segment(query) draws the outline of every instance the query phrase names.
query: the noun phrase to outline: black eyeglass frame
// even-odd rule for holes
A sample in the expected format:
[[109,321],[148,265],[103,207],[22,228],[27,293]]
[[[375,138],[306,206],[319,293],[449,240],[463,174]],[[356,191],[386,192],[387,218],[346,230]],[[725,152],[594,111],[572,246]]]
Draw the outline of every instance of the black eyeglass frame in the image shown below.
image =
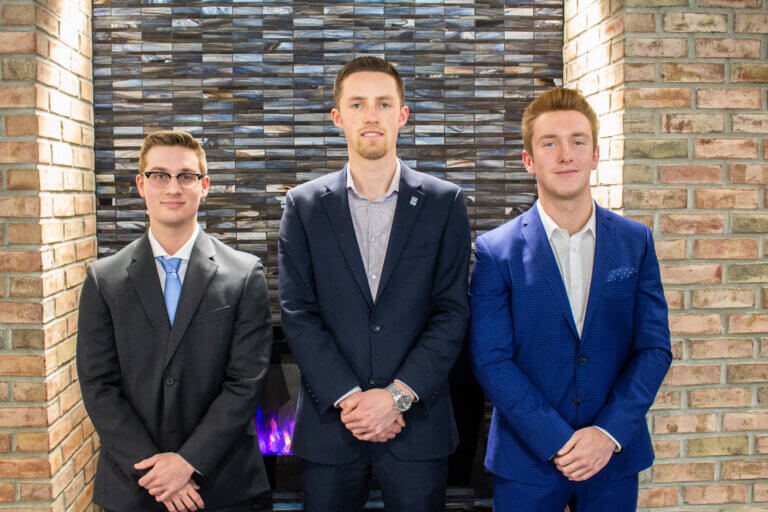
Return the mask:
[[[207,175],[202,173],[184,172],[174,175],[164,171],[146,171],[141,174],[146,177],[152,185],[153,183],[165,186],[168,186],[173,178],[176,178],[179,185],[185,189],[185,185],[189,187],[203,179]],[[167,177],[167,182],[163,183],[151,179],[154,174],[162,179],[163,176]],[[187,176],[193,176],[197,178],[197,181],[183,181],[188,179]]]

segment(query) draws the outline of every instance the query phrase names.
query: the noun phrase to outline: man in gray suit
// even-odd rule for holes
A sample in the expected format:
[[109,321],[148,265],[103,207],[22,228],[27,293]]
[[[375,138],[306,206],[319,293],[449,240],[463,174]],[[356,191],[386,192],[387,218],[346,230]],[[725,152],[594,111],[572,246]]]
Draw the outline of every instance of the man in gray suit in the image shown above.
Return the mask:
[[192,136],[183,132],[157,132],[147,136],[142,145],[136,184],[140,195],[145,199],[150,225],[146,234],[114,255],[95,262],[89,267],[81,296],[78,329],[77,365],[85,407],[102,442],[94,491],[94,503],[116,512],[167,510],[173,512],[202,509],[224,512],[250,511],[255,496],[269,489],[252,419],[270,359],[272,327],[267,287],[259,258],[232,249],[203,232],[195,222],[200,200],[207,195],[209,185],[204,150]]

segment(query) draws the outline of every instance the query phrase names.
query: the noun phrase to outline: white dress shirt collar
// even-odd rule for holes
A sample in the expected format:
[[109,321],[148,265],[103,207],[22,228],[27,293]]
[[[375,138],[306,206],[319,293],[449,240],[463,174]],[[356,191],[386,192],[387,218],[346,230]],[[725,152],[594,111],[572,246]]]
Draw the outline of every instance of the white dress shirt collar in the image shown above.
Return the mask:
[[173,255],[170,256],[153,234],[151,228],[148,229],[148,236],[152,251],[155,258],[160,256],[178,258],[187,261],[189,260],[197,237],[200,229],[198,224],[196,222],[194,232],[184,245]]
[[546,213],[539,200],[535,203],[548,239],[551,240],[553,233],[557,230],[563,231],[568,236],[573,236],[582,235],[589,231],[594,237],[596,229],[596,206],[593,200],[591,215],[586,223],[578,232],[571,235],[564,229],[557,225],[553,219]]
[[[399,191],[399,184],[401,172],[401,162],[398,158],[396,161],[396,169],[390,184],[386,192],[382,195],[374,199],[373,201],[382,200]],[[347,188],[352,190],[357,195],[360,197],[366,197],[356,189],[349,164],[346,167],[347,175]]]

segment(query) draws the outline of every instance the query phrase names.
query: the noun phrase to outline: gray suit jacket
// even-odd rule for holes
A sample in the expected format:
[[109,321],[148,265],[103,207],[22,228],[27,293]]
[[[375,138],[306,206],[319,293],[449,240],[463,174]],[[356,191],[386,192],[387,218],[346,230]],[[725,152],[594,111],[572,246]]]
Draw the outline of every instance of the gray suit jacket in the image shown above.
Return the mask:
[[80,301],[78,332],[77,365],[85,407],[102,442],[94,491],[94,503],[116,512],[157,509],[158,505],[137,482],[144,472],[133,470],[134,463],[160,452],[177,451],[204,476],[196,476],[207,509],[244,501],[269,488],[252,420],[270,360],[272,328],[268,292],[259,258],[230,248],[200,230],[189,261],[173,326],[169,322],[162,292],[147,234],[112,256],[94,262],[89,266]]

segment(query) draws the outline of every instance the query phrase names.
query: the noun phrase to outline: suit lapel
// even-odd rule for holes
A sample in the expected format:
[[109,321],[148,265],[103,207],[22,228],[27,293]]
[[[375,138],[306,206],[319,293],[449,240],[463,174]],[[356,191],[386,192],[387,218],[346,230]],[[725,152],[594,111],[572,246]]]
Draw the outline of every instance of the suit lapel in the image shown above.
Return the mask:
[[550,244],[544,228],[535,206],[524,213],[523,228],[523,235],[532,257],[548,285],[557,304],[560,308],[570,328],[577,340],[580,339],[562,278]]
[[127,268],[129,278],[152,325],[158,338],[163,342],[167,341],[171,329],[154,258],[147,233],[136,242],[133,257]]
[[612,223],[610,218],[603,209],[595,205],[596,209],[596,217],[595,250],[593,268],[585,318],[582,334],[585,335],[599,303],[599,300],[604,288],[609,267],[610,257],[610,249],[612,246],[613,230],[610,228]]
[[349,167],[345,167],[338,174],[335,180],[327,187],[327,191],[321,197],[323,205],[343,254],[355,280],[369,307],[372,307],[373,302],[354,228],[349,208],[346,186],[346,175]]
[[209,236],[200,230],[194,245],[184,279],[174,322],[166,349],[165,365],[167,365],[176,350],[210,283],[218,268],[214,260],[216,252],[212,241]]
[[416,220],[423,207],[425,200],[425,194],[421,189],[421,184],[414,172],[404,164],[401,164],[401,174],[396,207],[383,267],[381,279],[377,293],[377,297],[381,295],[391,276],[410,235]]

